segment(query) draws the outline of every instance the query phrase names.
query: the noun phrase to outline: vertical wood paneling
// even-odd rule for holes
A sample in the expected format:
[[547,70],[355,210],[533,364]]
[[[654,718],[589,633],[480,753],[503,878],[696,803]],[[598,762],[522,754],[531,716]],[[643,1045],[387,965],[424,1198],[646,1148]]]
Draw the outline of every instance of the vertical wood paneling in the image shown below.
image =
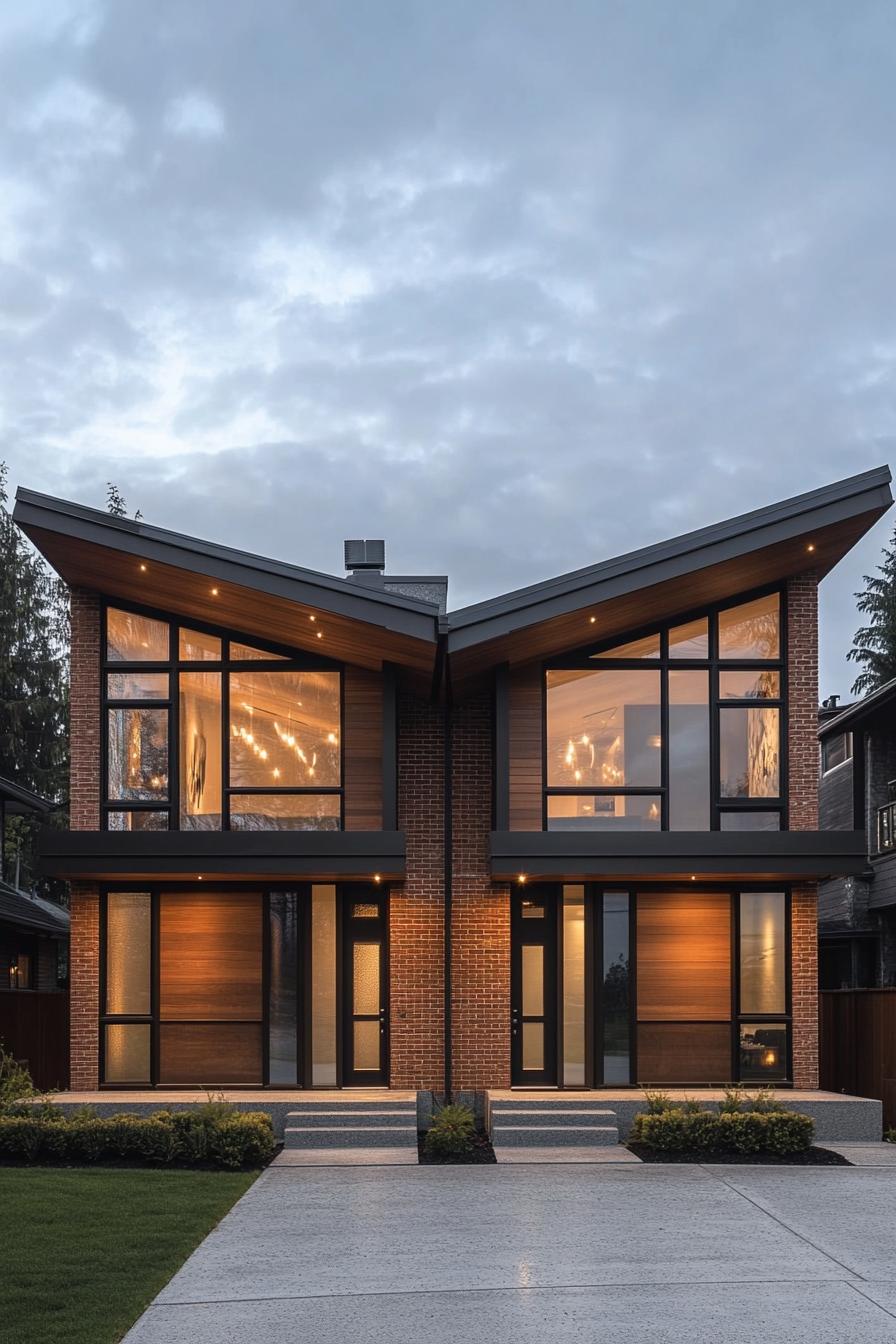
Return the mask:
[[347,665],[344,672],[344,761],[345,827],[346,831],[381,830],[382,823],[382,674]]
[[543,734],[542,729],[542,668],[536,664],[513,670],[509,678],[509,719],[510,827],[511,831],[542,831]]

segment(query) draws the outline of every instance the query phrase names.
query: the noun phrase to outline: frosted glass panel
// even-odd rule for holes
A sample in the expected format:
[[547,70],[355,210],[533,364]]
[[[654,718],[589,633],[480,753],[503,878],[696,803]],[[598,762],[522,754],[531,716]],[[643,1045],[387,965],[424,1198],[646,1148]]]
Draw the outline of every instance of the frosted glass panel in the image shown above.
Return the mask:
[[337,1082],[336,1051],[336,890],[334,885],[313,885],[311,891],[311,936],[312,1086],[335,1086]]
[[127,699],[132,700],[166,700],[169,695],[169,677],[167,673],[136,671],[110,673],[107,678],[107,697],[111,700]]
[[353,1012],[358,1015],[378,1015],[380,1006],[380,947],[378,943],[364,943],[356,942],[353,947]]
[[169,654],[169,628],[166,623],[141,615],[116,609],[109,608],[106,615],[107,625],[107,660],[112,661],[167,661]]
[[542,945],[530,945],[522,945],[522,1016],[542,1016],[544,1009],[543,977],[544,951]]
[[740,895],[740,1011],[744,1013],[771,1014],[784,1012],[786,1003],[785,972],[785,898],[782,892],[747,892]]
[[354,1060],[354,1071],[379,1071],[380,1063],[379,1053],[380,1049],[380,1028],[378,1020],[354,1021],[353,1028]]
[[149,1024],[110,1024],[105,1027],[105,1064],[104,1077],[106,1083],[148,1083],[150,1079],[150,1035],[151,1029]]
[[272,892],[269,899],[270,936],[269,1039],[269,1080],[271,1084],[295,1085],[297,1081],[298,954],[299,930],[298,896],[290,892]]
[[151,901],[148,893],[116,893],[107,896],[106,944],[106,1013],[112,1015],[144,1016],[151,1013]]
[[179,632],[179,656],[182,661],[220,661],[222,656],[222,648],[221,641],[218,637],[194,630],[185,628],[181,628]]
[[168,796],[168,710],[152,708],[122,708],[108,710],[108,798],[113,801],[165,801]]
[[221,706],[221,674],[217,672],[190,672],[181,672],[179,683],[180,711],[180,829],[185,830],[220,830],[222,801]]
[[524,1022],[522,1026],[522,1070],[542,1071],[544,1067],[544,1027],[542,1022]]
[[563,913],[563,1080],[566,1086],[585,1086],[585,914],[584,887],[580,885],[563,886],[562,914]]

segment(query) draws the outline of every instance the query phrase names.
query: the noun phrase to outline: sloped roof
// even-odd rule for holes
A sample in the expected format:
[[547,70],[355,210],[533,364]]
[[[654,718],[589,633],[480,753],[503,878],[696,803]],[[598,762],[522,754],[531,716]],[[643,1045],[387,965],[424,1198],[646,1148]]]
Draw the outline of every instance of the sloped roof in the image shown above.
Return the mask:
[[39,932],[47,932],[63,938],[69,934],[70,918],[68,912],[61,907],[44,899],[21,891],[0,879],[0,922],[12,924]]
[[819,740],[835,734],[865,726],[879,714],[896,704],[896,677],[860,700],[847,707],[834,717],[830,718],[819,727],[818,733]]
[[0,803],[5,804],[5,810],[8,815],[28,813],[46,813],[54,810],[55,804],[49,800],[17,783],[4,777],[0,777]]

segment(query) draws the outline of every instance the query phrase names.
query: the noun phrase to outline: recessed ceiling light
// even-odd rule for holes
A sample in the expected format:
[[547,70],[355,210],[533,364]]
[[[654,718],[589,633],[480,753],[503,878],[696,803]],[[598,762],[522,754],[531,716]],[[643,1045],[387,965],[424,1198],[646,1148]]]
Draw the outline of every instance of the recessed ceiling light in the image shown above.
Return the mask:
[[596,623],[596,617],[591,615],[590,619],[590,623],[592,624]]
[[518,875],[518,884],[522,885],[526,883],[526,874],[522,873]]
[[316,636],[319,640],[323,638],[323,633],[322,631],[318,631]]
[[219,591],[217,587],[213,587],[211,590],[211,594],[214,596],[218,596]]
[[377,872],[373,877],[374,883],[379,884],[381,883],[381,875]]
[[312,622],[316,622],[316,616],[312,614],[312,615],[309,616],[309,620]]
[[147,568],[147,567],[145,563],[141,563],[140,567],[140,571],[142,572],[146,572]]
[[807,545],[807,551],[811,553],[815,551],[815,545],[811,543]]

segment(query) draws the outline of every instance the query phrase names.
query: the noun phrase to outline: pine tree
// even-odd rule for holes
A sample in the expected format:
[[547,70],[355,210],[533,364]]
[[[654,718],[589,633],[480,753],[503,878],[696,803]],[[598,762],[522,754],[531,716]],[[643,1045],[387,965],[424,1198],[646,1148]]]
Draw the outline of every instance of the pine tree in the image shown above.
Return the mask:
[[120,490],[112,481],[107,482],[107,511],[112,515],[116,517],[125,517],[127,514],[126,502]]
[[[68,741],[67,706],[69,634],[69,607],[66,586],[56,578],[22,536],[7,507],[7,468],[0,462],[0,774],[61,804],[59,824],[63,824],[68,795]],[[17,852],[21,861],[21,882],[24,887],[34,881],[37,818],[8,817],[4,846],[4,872],[8,879],[14,875]]]
[[862,665],[862,670],[857,677],[852,688],[853,695],[863,695],[876,689],[896,677],[896,530],[890,544],[884,548],[882,561],[875,576],[864,575],[865,590],[856,594],[858,610],[868,617],[869,623],[857,631],[847,658]]

